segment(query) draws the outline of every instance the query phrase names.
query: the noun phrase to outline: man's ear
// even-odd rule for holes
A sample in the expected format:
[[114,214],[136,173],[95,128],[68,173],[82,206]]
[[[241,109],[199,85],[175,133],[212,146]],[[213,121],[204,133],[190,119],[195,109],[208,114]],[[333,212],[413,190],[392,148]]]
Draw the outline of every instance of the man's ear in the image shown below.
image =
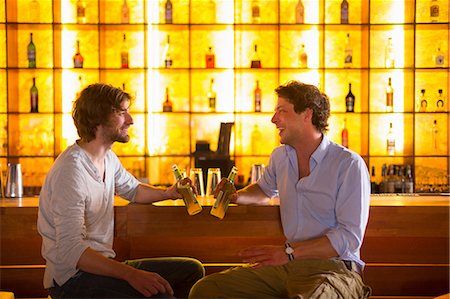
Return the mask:
[[304,112],[305,121],[306,120],[311,120],[312,122],[312,117],[313,113],[312,109],[308,108],[306,108]]

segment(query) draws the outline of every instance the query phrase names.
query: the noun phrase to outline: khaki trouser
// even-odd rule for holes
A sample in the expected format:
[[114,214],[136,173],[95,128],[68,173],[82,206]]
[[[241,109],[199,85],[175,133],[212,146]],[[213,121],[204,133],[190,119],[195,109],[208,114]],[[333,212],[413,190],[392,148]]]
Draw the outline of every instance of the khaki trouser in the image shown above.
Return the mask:
[[191,290],[189,298],[267,298],[334,299],[368,298],[371,292],[370,288],[364,284],[359,274],[353,271],[348,270],[343,262],[338,260],[295,260],[281,266],[270,266],[257,269],[249,267],[237,267],[209,275],[196,283]]

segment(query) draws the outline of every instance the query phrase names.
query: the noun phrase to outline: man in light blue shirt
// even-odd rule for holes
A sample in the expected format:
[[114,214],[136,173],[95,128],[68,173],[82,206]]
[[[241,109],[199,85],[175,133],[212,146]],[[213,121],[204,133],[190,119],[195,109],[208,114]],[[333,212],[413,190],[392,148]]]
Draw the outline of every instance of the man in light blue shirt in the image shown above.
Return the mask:
[[283,145],[275,149],[272,153],[269,164],[260,180],[236,193],[233,199],[237,204],[266,204],[271,197],[279,196],[281,219],[286,240],[285,244],[250,247],[241,251],[240,255],[249,266],[230,269],[220,273],[209,275],[196,283],[190,293],[190,298],[271,298],[367,298],[370,294],[370,288],[364,284],[359,274],[364,267],[364,263],[360,258],[360,251],[368,219],[370,200],[370,178],[365,162],[359,155],[329,140],[324,134],[327,130],[330,108],[329,99],[314,86],[292,81],[275,89],[279,97],[272,121],[279,131],[280,140]]

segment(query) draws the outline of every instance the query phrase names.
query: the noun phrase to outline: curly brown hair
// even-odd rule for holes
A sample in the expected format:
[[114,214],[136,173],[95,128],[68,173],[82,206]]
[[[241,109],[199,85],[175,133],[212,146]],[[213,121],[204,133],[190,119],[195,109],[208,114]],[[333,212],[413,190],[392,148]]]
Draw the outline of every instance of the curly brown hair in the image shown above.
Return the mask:
[[131,96],[126,92],[109,84],[97,83],[89,86],[82,90],[79,96],[75,101],[73,105],[72,115],[78,134],[82,140],[88,142],[94,140],[98,124],[99,125],[107,125],[111,114],[115,111],[120,110],[122,102],[127,101],[131,101]]
[[303,83],[298,81],[292,80],[276,88],[275,91],[279,97],[282,97],[294,105],[294,111],[299,114],[309,108],[312,110],[312,122],[313,124],[319,132],[324,133],[328,130],[328,119],[330,115],[330,106],[329,99],[326,94],[322,93],[316,86]]

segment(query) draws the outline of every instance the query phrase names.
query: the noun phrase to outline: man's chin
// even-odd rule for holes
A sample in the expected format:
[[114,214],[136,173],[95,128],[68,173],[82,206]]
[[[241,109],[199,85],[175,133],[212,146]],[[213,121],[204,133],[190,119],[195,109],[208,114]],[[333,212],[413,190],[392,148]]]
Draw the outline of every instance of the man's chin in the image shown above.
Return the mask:
[[123,143],[127,143],[130,139],[129,135],[121,137],[120,137],[115,140],[116,142]]

